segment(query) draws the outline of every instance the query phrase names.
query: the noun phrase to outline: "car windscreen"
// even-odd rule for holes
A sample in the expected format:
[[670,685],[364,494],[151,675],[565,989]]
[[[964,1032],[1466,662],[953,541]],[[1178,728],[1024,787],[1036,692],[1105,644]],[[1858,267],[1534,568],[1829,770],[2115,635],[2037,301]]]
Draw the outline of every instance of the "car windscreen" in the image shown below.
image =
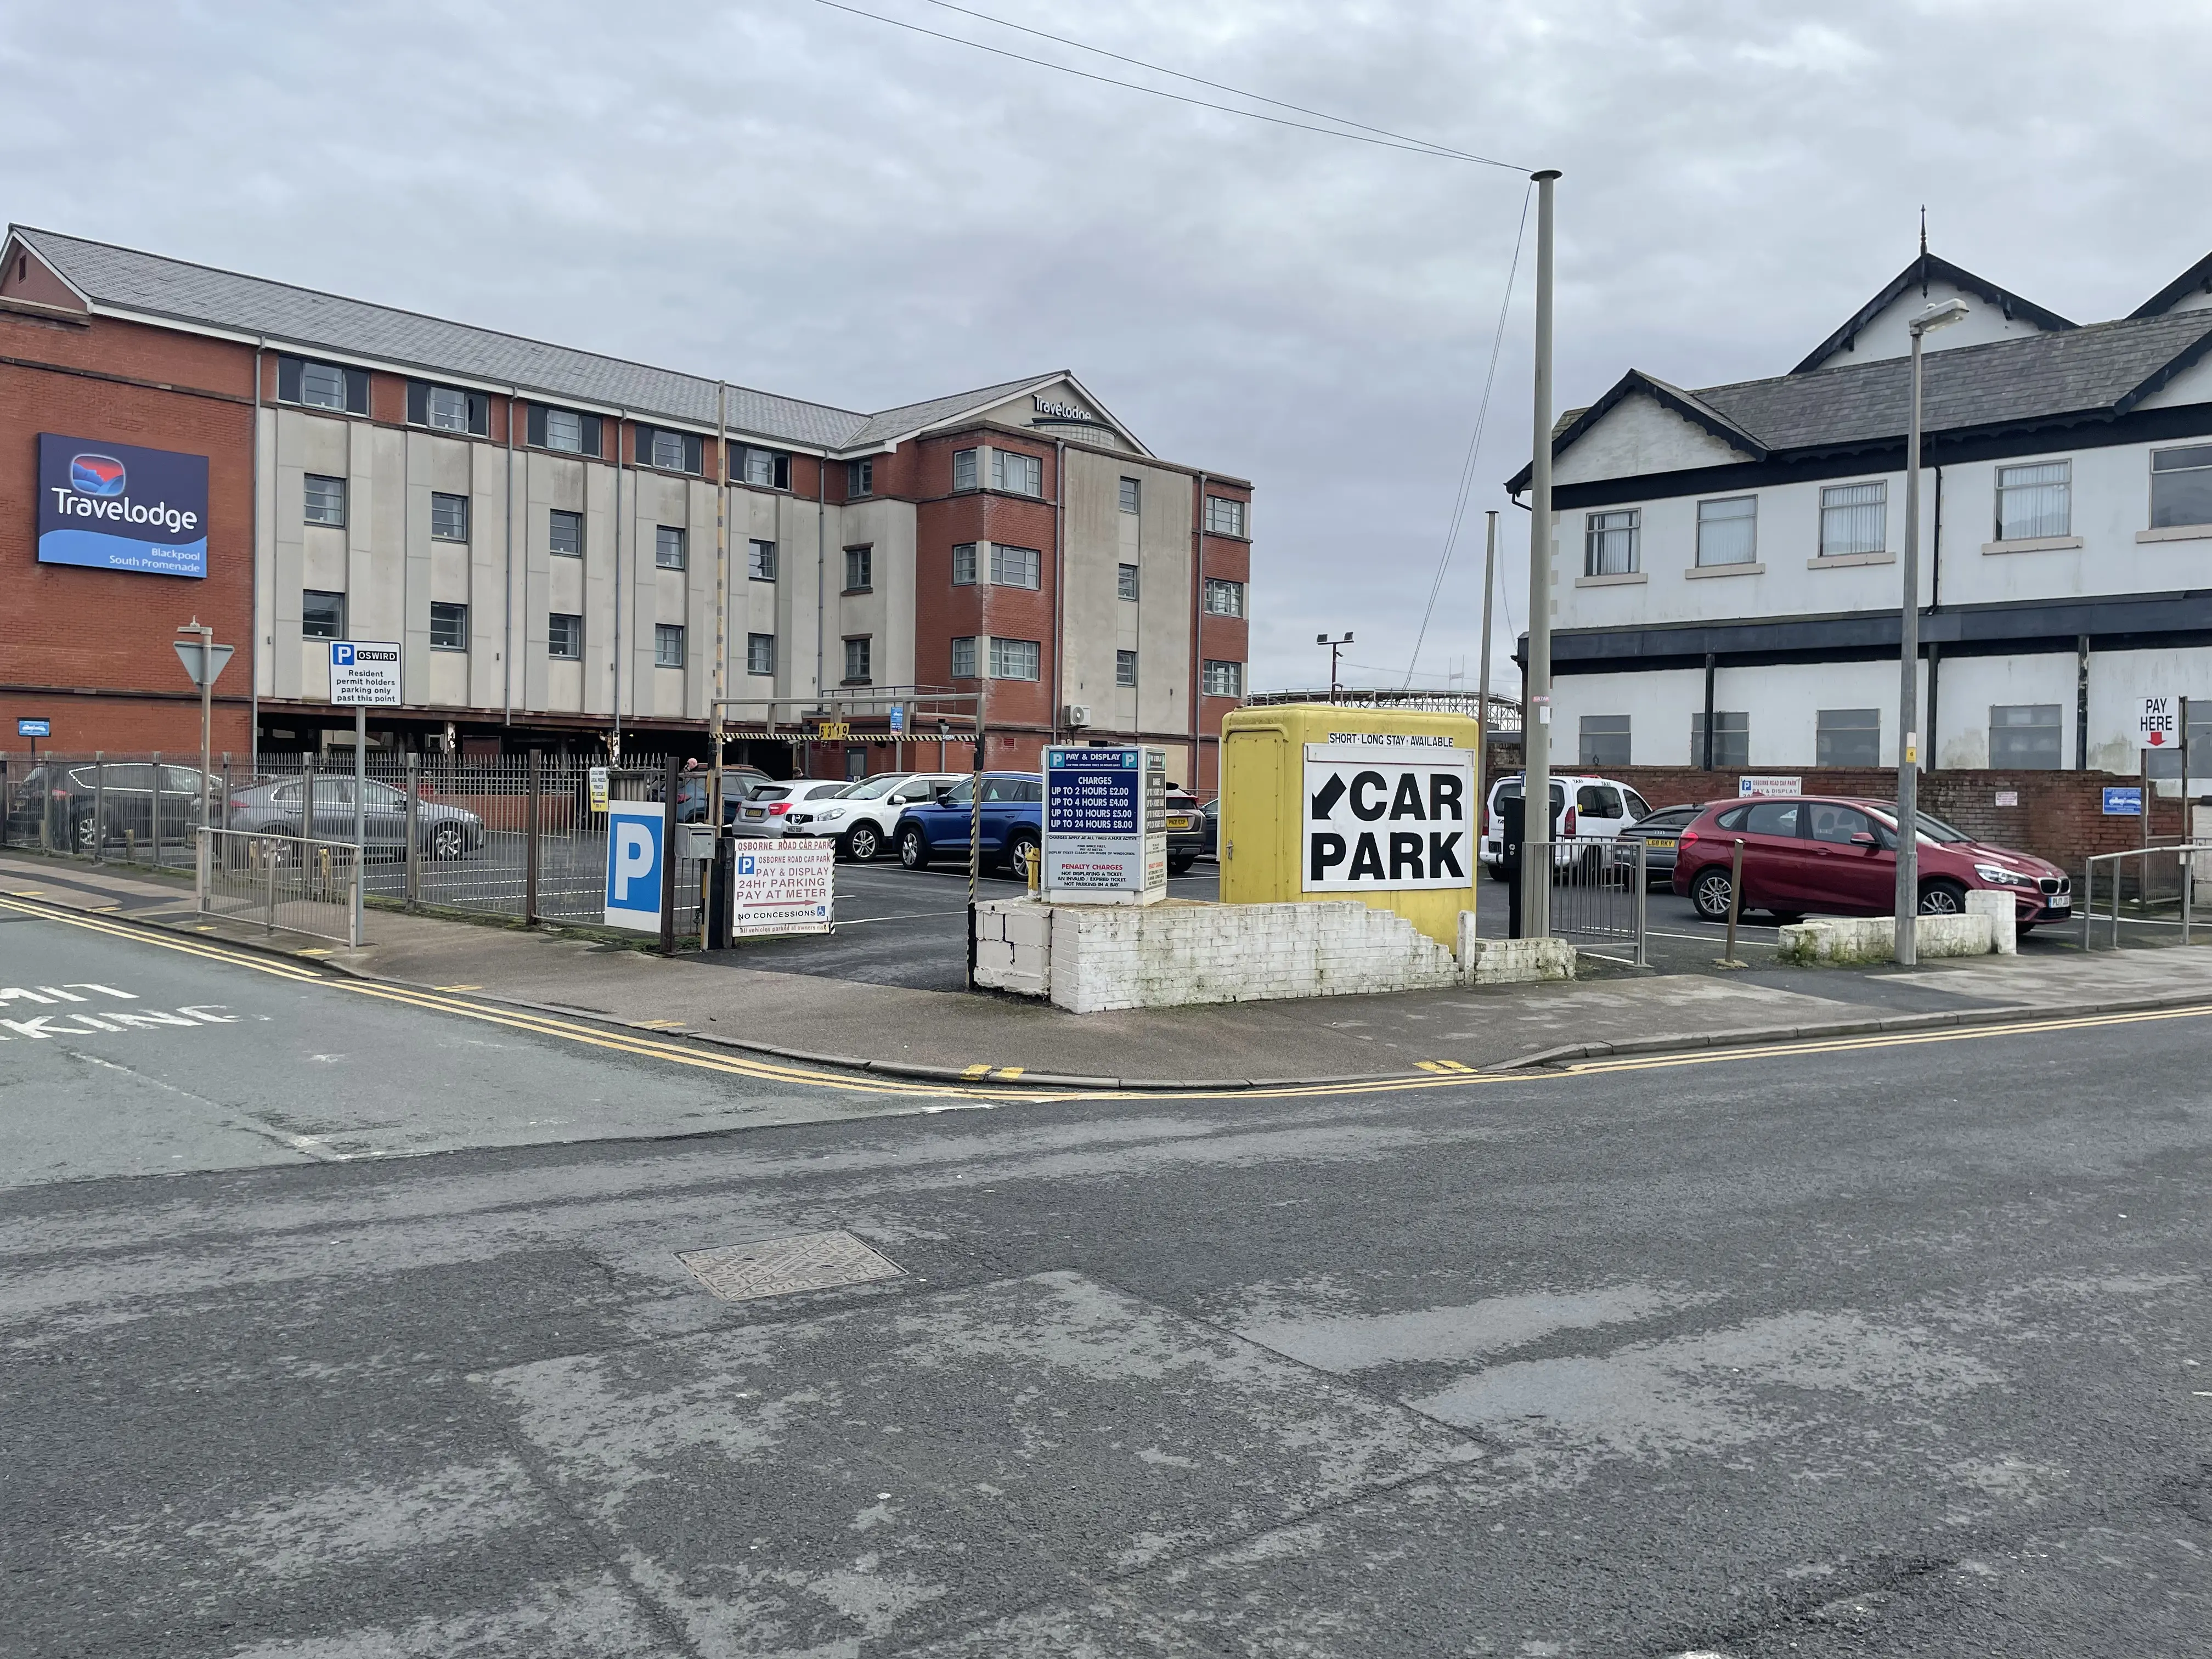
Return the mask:
[[864,780],[848,787],[841,798],[849,799],[878,799],[888,794],[903,781],[908,775],[893,773]]
[[[1921,839],[1938,843],[1964,843],[1973,839],[1955,827],[1923,811],[1917,811],[1917,818]],[[1876,819],[1893,833],[1896,821],[1894,811],[1875,814]]]
[[800,794],[799,799],[811,800],[848,798],[852,786],[833,782],[810,786]]
[[[1523,790],[1522,781],[1516,779],[1504,781],[1498,784],[1495,800],[1522,799]],[[1557,781],[1550,784],[1550,798],[1555,809],[1563,804],[1565,798],[1564,786]]]

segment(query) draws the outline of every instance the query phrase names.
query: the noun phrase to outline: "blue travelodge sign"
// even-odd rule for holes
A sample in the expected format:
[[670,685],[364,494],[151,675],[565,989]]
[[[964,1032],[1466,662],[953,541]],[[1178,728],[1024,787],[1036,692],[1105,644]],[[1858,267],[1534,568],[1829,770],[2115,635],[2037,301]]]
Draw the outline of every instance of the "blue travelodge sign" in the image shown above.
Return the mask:
[[208,459],[203,456],[52,434],[39,435],[38,562],[196,578],[207,574]]

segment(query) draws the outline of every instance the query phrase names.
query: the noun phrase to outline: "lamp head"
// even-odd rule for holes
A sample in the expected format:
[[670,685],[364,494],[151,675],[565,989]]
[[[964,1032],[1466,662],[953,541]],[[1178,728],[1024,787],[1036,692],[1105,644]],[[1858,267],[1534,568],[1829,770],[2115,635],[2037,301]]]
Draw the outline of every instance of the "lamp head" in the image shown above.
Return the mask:
[[1931,305],[1909,324],[1911,332],[1918,335],[1948,325],[1968,315],[1970,309],[1963,299],[1954,296],[1948,300]]
[[1316,635],[1316,645],[1325,645],[1331,643],[1328,635],[1324,633]]

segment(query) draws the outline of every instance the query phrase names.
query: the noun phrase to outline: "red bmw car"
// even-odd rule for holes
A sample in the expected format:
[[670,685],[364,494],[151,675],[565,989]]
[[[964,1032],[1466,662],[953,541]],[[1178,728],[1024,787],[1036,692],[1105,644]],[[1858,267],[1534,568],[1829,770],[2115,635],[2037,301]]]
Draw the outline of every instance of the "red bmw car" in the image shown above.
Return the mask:
[[[1849,798],[1755,797],[1706,806],[1681,834],[1673,874],[1674,890],[1690,898],[1701,918],[1720,921],[1729,912],[1735,842],[1743,842],[1741,910],[1761,909],[1788,923],[1809,913],[1867,915],[1894,914],[1898,836],[1893,804]],[[2012,894],[2021,933],[2040,922],[2066,921],[2073,915],[2069,878],[2058,866],[2033,855],[1978,842],[1924,811],[1919,813],[1918,878],[1921,914],[1961,913],[1969,890],[2002,890]]]

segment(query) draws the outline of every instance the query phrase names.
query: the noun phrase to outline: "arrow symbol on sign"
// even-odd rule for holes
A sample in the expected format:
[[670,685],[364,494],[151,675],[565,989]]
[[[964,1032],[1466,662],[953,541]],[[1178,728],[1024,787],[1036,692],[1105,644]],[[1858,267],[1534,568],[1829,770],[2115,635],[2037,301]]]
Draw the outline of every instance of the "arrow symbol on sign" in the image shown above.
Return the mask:
[[1327,819],[1346,793],[1346,786],[1340,776],[1331,775],[1322,787],[1311,798],[1311,817],[1317,820]]

